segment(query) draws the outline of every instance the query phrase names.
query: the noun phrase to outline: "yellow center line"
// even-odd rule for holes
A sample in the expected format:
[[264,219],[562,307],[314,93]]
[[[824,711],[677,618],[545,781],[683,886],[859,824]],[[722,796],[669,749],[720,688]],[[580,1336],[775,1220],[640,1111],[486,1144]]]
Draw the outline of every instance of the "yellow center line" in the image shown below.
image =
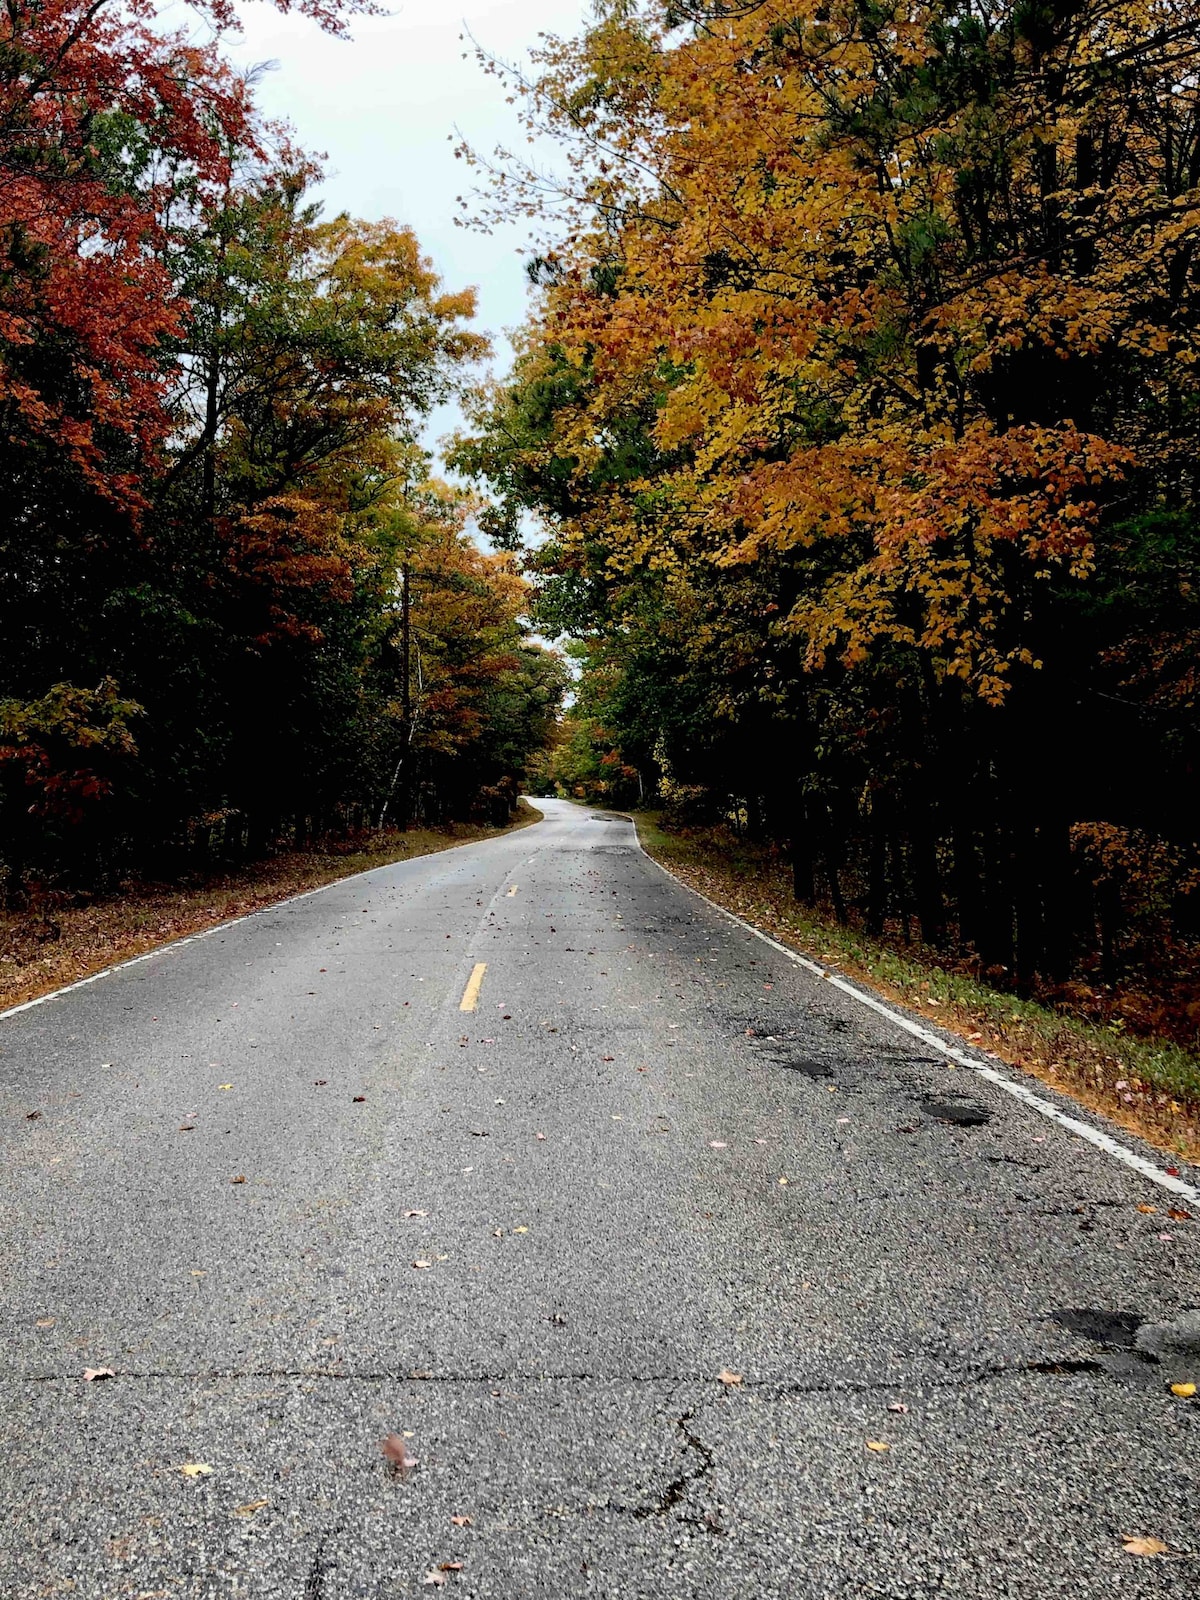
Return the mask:
[[478,1002],[484,976],[487,969],[487,963],[475,964],[460,1003],[460,1012],[470,1012],[475,1010]]

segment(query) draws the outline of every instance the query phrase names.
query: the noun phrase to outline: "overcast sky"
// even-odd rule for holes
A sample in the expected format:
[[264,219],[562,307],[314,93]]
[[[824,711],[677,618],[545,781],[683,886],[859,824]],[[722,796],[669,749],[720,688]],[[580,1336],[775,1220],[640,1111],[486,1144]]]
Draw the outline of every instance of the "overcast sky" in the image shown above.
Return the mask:
[[[453,226],[457,196],[471,187],[471,173],[452,153],[460,135],[482,150],[517,139],[518,126],[499,82],[480,71],[469,40],[463,42],[464,25],[487,50],[506,59],[523,59],[541,31],[572,35],[591,10],[587,0],[394,0],[389,17],[354,20],[351,41],[331,40],[305,18],[283,16],[264,5],[243,7],[244,34],[230,43],[230,53],[242,63],[275,62],[259,88],[258,101],[269,116],[288,120],[303,148],[327,155],[327,180],[322,191],[328,215],[344,209],[371,221],[387,216],[411,225],[449,288],[478,287],[481,327],[497,336],[496,363],[502,366],[508,353],[501,331],[522,321],[526,295],[522,261],[515,251],[526,234],[517,228],[488,238]],[[430,442],[454,426],[455,412],[435,417]]]

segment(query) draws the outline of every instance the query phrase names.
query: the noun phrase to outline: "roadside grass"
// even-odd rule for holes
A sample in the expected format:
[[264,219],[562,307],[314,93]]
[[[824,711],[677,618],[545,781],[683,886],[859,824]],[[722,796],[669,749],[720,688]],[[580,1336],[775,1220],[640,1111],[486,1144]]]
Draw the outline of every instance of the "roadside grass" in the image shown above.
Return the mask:
[[1180,1160],[1200,1163],[1200,1057],[1170,1042],[1129,1035],[1003,992],[941,963],[936,951],[871,938],[793,900],[787,866],[767,848],[739,839],[728,829],[667,830],[659,813],[639,812],[633,816],[646,851],[683,881],[784,944],[867,985],[1066,1094]]
[[541,820],[543,813],[521,800],[515,822],[505,828],[456,823],[442,829],[387,830],[338,845],[307,851],[290,851],[236,868],[226,868],[185,884],[132,883],[116,893],[61,905],[42,900],[25,912],[0,912],[0,1010],[38,997],[125,960],[300,893],[373,868],[446,850],[460,844],[501,836]]

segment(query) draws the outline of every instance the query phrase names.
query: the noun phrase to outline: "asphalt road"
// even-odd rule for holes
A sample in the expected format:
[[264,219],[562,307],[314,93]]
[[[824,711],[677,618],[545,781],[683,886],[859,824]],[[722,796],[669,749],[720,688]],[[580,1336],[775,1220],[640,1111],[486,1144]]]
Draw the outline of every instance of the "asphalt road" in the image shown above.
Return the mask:
[[[1194,1597],[1200,1593],[1200,1401],[1176,1398],[1169,1384],[1200,1378],[1200,1221],[1170,1220],[1171,1196],[792,964],[675,884],[639,852],[628,822],[547,801],[545,823],[503,838],[372,872],[133,965],[0,1023],[0,1274],[2,1278],[0,1597],[96,1600],[390,1600],[435,1589],[481,1600],[575,1597]],[[418,1464],[403,1480],[378,1449],[386,1433],[402,1434]],[[1126,1554],[1132,1537],[1161,1539],[1166,1556]],[[476,1011],[459,1010],[473,972],[485,963]]]

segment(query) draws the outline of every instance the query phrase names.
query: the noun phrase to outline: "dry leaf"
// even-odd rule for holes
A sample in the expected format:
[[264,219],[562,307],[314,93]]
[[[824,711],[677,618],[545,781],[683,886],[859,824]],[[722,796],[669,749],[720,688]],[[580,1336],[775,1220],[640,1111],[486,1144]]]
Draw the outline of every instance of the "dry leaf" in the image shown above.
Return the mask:
[[448,1580],[444,1573],[436,1569],[432,1569],[427,1572],[424,1581],[424,1586],[438,1586],[446,1584]]
[[741,1386],[743,1382],[743,1378],[741,1374],[735,1373],[724,1367],[717,1376],[719,1382],[728,1387]]
[[512,1232],[515,1234],[526,1234],[529,1230],[527,1226],[522,1225],[513,1228]]
[[37,1320],[36,1326],[40,1328],[48,1328],[54,1326],[56,1322],[55,1317],[46,1317]]
[[401,1477],[405,1477],[418,1464],[417,1459],[410,1454],[406,1440],[403,1435],[394,1432],[388,1434],[380,1443],[380,1449],[385,1458],[398,1472]]
[[431,1268],[432,1264],[429,1260],[419,1259],[412,1262],[412,1267],[419,1270]]
[[232,1082],[218,1085],[218,1088],[225,1091],[232,1090],[234,1086]]
[[444,1562],[439,1564],[439,1570],[443,1572],[457,1572],[463,1570],[463,1563],[460,1561],[452,1561],[450,1562]]
[[728,1148],[727,1143],[720,1141],[709,1141],[709,1147],[715,1149],[724,1149]]
[[213,1469],[209,1464],[201,1462],[194,1462],[180,1465],[179,1469],[184,1476],[193,1479],[211,1475]]
[[1171,1385],[1171,1392],[1175,1395],[1182,1398],[1191,1398],[1197,1394],[1197,1385],[1193,1382],[1180,1382]]
[[237,1175],[230,1180],[231,1184],[238,1185],[243,1184],[247,1181],[244,1175]]
[[887,1406],[888,1411],[898,1413],[906,1413],[910,1410],[907,1404],[899,1402],[893,1402]]
[[234,1511],[235,1515],[246,1518],[253,1516],[259,1510],[267,1506],[269,1502],[265,1497],[236,1507]]
[[1123,1540],[1123,1547],[1126,1552],[1138,1556],[1150,1557],[1165,1554],[1168,1550],[1168,1546],[1160,1540],[1152,1537],[1136,1537]]
[[423,1218],[428,1217],[429,1213],[424,1210],[409,1209],[404,1214],[406,1218]]
[[1181,1208],[1171,1207],[1168,1211],[1169,1218],[1175,1221],[1186,1221],[1191,1220],[1191,1214],[1187,1211]]
[[358,1095],[353,1097],[352,1103],[365,1103],[365,1096],[362,1095]]
[[114,1378],[116,1375],[112,1368],[102,1368],[98,1369],[88,1368],[83,1371],[83,1378],[85,1382],[91,1382]]
[[866,1440],[866,1448],[874,1452],[881,1453],[886,1452],[890,1450],[890,1446],[887,1442],[872,1440]]
[[456,1515],[451,1517],[452,1526],[461,1527],[466,1527],[472,1525],[472,1518],[468,1515]]
[[1143,1214],[1156,1214],[1158,1207],[1145,1203],[1139,1203],[1136,1209]]

